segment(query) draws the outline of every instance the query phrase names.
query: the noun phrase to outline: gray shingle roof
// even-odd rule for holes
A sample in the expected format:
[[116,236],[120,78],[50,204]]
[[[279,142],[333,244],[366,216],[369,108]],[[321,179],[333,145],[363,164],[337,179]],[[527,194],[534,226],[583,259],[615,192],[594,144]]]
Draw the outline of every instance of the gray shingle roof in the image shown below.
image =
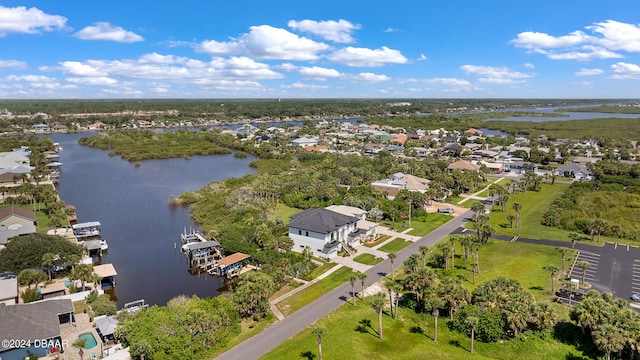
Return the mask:
[[[38,339],[49,339],[60,336],[60,331],[59,314],[72,313],[74,310],[72,302],[69,298],[62,300],[49,300],[26,304],[10,305],[0,305],[0,334],[10,334],[12,339],[34,340]],[[7,350],[0,343],[0,352]]]
[[312,208],[297,214],[290,217],[290,221],[289,226],[293,228],[324,234],[334,231],[347,224],[356,223],[359,219],[356,217],[343,215],[329,210],[318,208]]

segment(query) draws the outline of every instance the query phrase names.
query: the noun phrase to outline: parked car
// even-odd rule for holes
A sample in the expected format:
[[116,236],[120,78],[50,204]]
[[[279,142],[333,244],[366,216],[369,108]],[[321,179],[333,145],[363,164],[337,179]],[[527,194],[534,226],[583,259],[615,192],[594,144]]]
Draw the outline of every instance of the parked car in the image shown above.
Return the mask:
[[640,301],[640,293],[636,293],[631,295],[630,299],[634,301]]

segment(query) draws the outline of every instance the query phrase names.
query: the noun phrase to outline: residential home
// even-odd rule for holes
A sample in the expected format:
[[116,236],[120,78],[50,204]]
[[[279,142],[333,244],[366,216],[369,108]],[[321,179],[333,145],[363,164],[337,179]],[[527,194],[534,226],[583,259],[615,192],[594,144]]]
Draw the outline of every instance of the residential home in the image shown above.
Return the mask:
[[0,306],[7,305],[14,305],[19,302],[18,283],[15,274],[9,273],[0,273]]
[[68,131],[68,127],[66,125],[57,123],[53,125],[52,130],[55,132],[64,132]]
[[360,240],[363,241],[374,238],[377,234],[377,229],[378,225],[376,222],[368,221],[366,219],[367,212],[359,208],[349,206],[341,205],[333,205],[325,207],[325,209],[339,213],[348,216],[353,216],[359,219],[357,223],[358,232],[361,234]]
[[452,171],[456,169],[462,170],[475,171],[479,171],[481,167],[466,160],[460,160],[452,163],[448,165],[447,170]]
[[31,345],[21,347],[3,341],[0,345],[0,359],[26,359],[30,353],[38,357],[42,357],[60,353],[62,344],[61,333],[61,326],[69,326],[73,321],[74,308],[71,299],[57,300],[52,299],[25,304],[7,305],[0,305],[0,333],[7,339],[19,339]]
[[591,172],[585,164],[570,163],[563,166],[559,167],[554,170],[554,174],[561,176],[568,177],[572,177],[578,180],[590,180],[592,176]]
[[36,124],[32,126],[33,131],[37,133],[47,133],[51,130],[50,129],[49,125],[42,123],[38,124]]
[[389,178],[373,182],[371,185],[373,189],[385,193],[388,199],[394,199],[401,190],[415,191],[424,193],[428,188],[430,180],[422,178],[412,175],[399,172],[389,176]]
[[482,136],[483,134],[483,132],[481,130],[473,128],[471,128],[469,129],[464,131],[464,134],[469,135]]
[[34,212],[24,208],[11,206],[11,207],[1,210],[0,211],[0,250],[4,247],[11,238],[36,233],[36,216]]
[[318,208],[311,208],[290,217],[289,228],[289,236],[294,243],[292,250],[298,252],[303,252],[308,246],[314,255],[323,258],[331,258],[337,256],[339,252],[346,248],[346,245],[353,246],[359,244],[360,236],[358,232],[357,225],[359,218],[345,215],[330,210]]
[[90,130],[101,130],[106,128],[106,124],[102,122],[99,121],[88,125],[87,124],[87,128]]
[[294,139],[292,142],[292,146],[296,147],[300,147],[304,148],[317,145],[319,140],[317,138],[305,137],[299,137],[301,138]]

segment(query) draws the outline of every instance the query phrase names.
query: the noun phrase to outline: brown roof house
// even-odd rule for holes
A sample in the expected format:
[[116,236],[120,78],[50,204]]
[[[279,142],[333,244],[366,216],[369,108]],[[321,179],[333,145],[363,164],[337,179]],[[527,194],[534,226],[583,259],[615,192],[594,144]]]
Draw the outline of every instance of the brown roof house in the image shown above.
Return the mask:
[[0,249],[4,247],[10,238],[17,236],[32,234],[36,232],[36,217],[34,212],[24,208],[14,206],[1,210],[0,211]]
[[430,180],[421,178],[413,175],[401,173],[401,172],[390,175],[388,179],[379,180],[372,183],[371,185],[373,189],[386,193],[388,198],[391,199],[395,198],[400,191],[404,189],[410,191],[416,191],[424,193],[428,188]]
[[463,170],[475,171],[479,171],[481,167],[477,165],[470,162],[466,160],[460,160],[450,164],[447,168],[448,170],[452,171],[456,169]]

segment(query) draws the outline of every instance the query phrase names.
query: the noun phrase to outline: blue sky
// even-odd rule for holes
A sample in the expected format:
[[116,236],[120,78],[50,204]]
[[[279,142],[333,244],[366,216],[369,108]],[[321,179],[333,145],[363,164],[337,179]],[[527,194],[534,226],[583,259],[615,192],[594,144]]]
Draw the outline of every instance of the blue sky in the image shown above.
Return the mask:
[[597,1],[589,0],[535,1],[417,1],[342,0],[309,1],[289,0],[220,2],[187,0],[179,2],[155,0],[66,1],[43,0],[39,1],[0,1],[0,99],[88,98],[625,98],[640,98],[640,4],[635,0]]

